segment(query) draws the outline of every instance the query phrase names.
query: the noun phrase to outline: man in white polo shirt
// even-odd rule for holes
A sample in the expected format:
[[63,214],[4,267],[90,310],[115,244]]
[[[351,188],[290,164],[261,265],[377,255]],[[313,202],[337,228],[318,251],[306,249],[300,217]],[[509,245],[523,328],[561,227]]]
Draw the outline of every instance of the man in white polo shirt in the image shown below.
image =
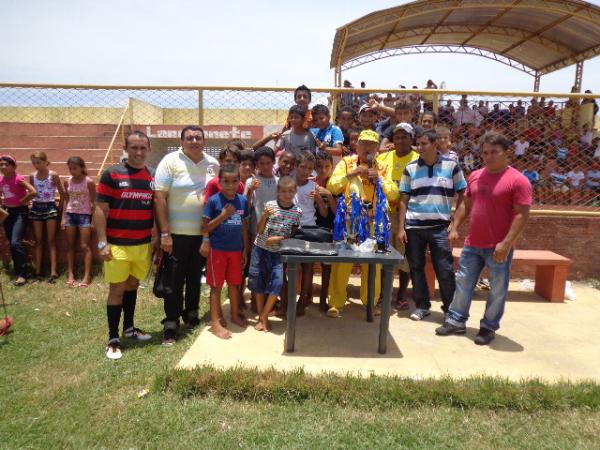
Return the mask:
[[155,204],[157,220],[161,233],[161,247],[166,253],[173,254],[178,262],[173,282],[173,293],[165,297],[164,308],[166,317],[163,321],[164,329],[162,345],[174,345],[180,316],[188,327],[196,327],[199,323],[198,312],[200,296],[201,274],[206,262],[199,252],[202,241],[201,229],[205,186],[212,177],[217,176],[219,165],[217,160],[204,152],[204,131],[199,126],[186,126],[181,133],[181,149],[166,155],[158,165],[155,177]]

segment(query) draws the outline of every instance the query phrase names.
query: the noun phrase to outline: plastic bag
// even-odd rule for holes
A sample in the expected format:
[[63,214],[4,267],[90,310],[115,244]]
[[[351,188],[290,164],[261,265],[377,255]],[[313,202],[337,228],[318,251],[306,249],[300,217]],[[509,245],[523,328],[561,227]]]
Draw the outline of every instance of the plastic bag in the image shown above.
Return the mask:
[[577,300],[576,299],[576,294],[574,290],[570,281],[566,281],[565,290],[565,299],[571,301]]

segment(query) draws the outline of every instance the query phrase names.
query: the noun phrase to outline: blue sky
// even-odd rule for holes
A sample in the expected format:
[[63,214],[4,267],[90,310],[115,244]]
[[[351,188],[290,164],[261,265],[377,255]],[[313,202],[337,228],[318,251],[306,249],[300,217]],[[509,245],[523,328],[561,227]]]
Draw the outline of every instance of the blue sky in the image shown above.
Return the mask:
[[[399,1],[372,0],[316,1],[256,1],[128,0],[79,1],[63,0],[57,2],[3,0],[0,18],[0,82],[41,82],[45,83],[281,86],[294,86],[303,83],[313,87],[333,87],[334,76],[329,64],[332,43],[336,28],[373,11],[399,5]],[[439,83],[445,80],[447,88],[509,91],[533,89],[533,77],[495,62],[473,56],[445,55],[416,55],[388,58],[350,70],[343,75],[357,86],[364,80],[368,87],[395,88],[400,84],[423,87],[428,77]],[[547,92],[567,92],[573,82],[575,67],[570,67],[542,78],[541,90]],[[600,58],[585,62],[583,87],[600,93]]]

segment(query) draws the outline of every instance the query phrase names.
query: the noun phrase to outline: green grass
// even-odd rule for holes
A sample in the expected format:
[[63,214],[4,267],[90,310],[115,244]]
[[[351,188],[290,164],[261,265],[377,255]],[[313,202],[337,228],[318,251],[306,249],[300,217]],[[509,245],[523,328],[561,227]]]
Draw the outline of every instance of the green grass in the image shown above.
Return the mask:
[[[535,380],[515,384],[502,379],[436,380],[416,380],[375,377],[364,379],[331,375],[316,377],[299,372],[284,374],[273,370],[265,372],[237,369],[222,371],[207,367],[185,372],[173,369],[198,332],[185,336],[172,349],[159,346],[163,304],[144,289],[138,299],[137,324],[156,336],[148,345],[127,345],[122,361],[107,361],[103,353],[106,337],[105,299],[106,286],[96,281],[88,290],[66,287],[62,278],[57,286],[31,285],[18,289],[9,285],[6,275],[1,275],[10,312],[15,318],[14,332],[0,341],[2,419],[0,423],[0,449],[27,448],[159,448],[445,448],[598,448],[600,429],[600,387],[593,383],[547,385]],[[137,398],[142,389],[150,390],[147,396]]]

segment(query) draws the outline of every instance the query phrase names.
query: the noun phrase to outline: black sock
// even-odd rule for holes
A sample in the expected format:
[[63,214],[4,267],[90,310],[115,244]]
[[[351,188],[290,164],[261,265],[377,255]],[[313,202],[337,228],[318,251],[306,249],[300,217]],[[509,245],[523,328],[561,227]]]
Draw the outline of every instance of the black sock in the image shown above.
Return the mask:
[[130,291],[125,291],[123,295],[123,325],[124,331],[134,327],[134,315],[136,303],[137,295],[137,290],[132,290]]
[[107,305],[107,313],[109,332],[109,340],[115,339],[119,339],[119,330],[118,332],[120,320],[121,315],[122,305]]

